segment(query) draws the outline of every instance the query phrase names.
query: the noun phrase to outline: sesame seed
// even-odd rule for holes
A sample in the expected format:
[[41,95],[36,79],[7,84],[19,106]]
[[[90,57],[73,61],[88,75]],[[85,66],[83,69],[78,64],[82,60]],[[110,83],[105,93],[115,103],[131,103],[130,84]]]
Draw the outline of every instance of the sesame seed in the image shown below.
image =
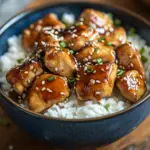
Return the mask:
[[41,25],[37,25],[35,29],[36,31],[40,31],[42,28],[42,26]]
[[83,60],[84,62],[88,61],[88,58],[84,58]]
[[30,36],[31,33],[30,30],[25,30],[24,33],[29,36]]
[[91,59],[91,56],[88,56],[88,59]]
[[37,69],[34,69],[33,72],[36,73]]
[[52,92],[52,90],[48,88],[46,89],[48,92]]
[[34,88],[38,91],[40,89],[37,87]]
[[130,63],[130,66],[133,67],[134,67],[133,63]]
[[95,80],[96,83],[101,83],[100,80]]
[[94,79],[90,79],[90,83],[88,84],[92,85],[95,84],[95,80]]
[[95,94],[96,95],[100,95],[102,93],[100,91],[96,91]]
[[58,68],[55,68],[55,71],[58,71]]
[[65,95],[65,93],[64,92],[60,92],[60,95]]
[[46,84],[45,83],[44,79],[42,82],[42,85]]
[[43,91],[47,88],[43,87],[42,90]]
[[93,72],[95,75],[96,71],[96,70],[94,70]]
[[106,71],[102,68],[101,71],[104,72]]
[[28,79],[27,82],[30,83],[32,82]]
[[23,72],[26,74],[28,74],[28,71]]

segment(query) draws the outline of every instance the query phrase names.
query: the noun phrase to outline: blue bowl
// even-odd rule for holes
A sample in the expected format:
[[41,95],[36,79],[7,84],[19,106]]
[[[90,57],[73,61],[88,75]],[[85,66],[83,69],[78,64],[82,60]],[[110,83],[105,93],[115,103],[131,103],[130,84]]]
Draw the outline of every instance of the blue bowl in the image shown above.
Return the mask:
[[[5,111],[12,120],[20,127],[24,129],[32,135],[37,138],[55,145],[56,144],[62,146],[70,146],[74,145],[79,146],[100,146],[112,143],[130,132],[136,128],[146,117],[150,111],[150,101],[148,100],[149,96],[147,94],[143,100],[120,112],[102,117],[93,118],[89,119],[83,119],[73,120],[53,118],[48,118],[40,114],[36,114],[24,108],[22,108],[16,103],[4,94],[2,90],[0,90],[0,103],[2,103],[4,107]],[[14,35],[19,35],[26,28],[32,23],[46,15],[50,12],[57,14],[61,19],[62,13],[74,13],[77,19],[81,12],[86,8],[91,8],[106,12],[110,12],[114,14],[114,16],[122,20],[123,26],[127,29],[132,26],[135,27],[139,35],[144,38],[148,42],[150,42],[150,35],[149,37],[150,29],[150,24],[146,20],[139,16],[124,9],[113,7],[108,5],[92,3],[65,3],[67,4],[62,4],[48,5],[38,9],[34,10],[29,10],[21,13],[16,16],[7,22],[0,30],[0,55],[2,55],[6,52],[8,47],[7,42],[8,38]]]

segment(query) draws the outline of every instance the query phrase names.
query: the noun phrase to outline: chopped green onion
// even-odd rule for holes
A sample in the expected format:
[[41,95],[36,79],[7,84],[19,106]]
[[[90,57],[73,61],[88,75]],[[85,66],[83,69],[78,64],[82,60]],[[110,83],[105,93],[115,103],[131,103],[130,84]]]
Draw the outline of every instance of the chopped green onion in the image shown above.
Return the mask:
[[90,30],[92,30],[94,28],[91,26],[87,28]]
[[107,112],[110,106],[110,104],[106,104],[105,106],[104,104],[105,110],[106,108]]
[[107,13],[107,14],[112,21],[113,19],[113,14],[111,13]]
[[121,24],[121,20],[117,19],[114,20],[114,25],[116,26],[120,26]]
[[108,46],[112,46],[112,42],[107,42],[106,45]]
[[70,55],[71,54],[74,54],[74,51],[73,50],[69,50]]
[[0,125],[7,126],[10,124],[6,119],[0,118]]
[[145,52],[145,48],[143,46],[140,50],[140,54],[143,54]]
[[80,22],[78,22],[74,24],[76,25],[74,26],[80,26],[81,25]]
[[99,58],[96,60],[96,64],[102,64],[102,60],[103,59]]
[[69,83],[73,83],[77,80],[73,77],[70,77],[68,80]]
[[100,42],[104,40],[106,39],[104,38],[106,37],[102,36],[98,39],[98,42]]
[[88,66],[86,70],[87,73],[93,73],[94,71],[94,69],[89,66]]
[[120,69],[118,69],[117,72],[117,76],[122,76],[124,72],[124,70]]
[[64,48],[67,47],[66,43],[62,41],[61,43],[60,41],[60,46]]
[[21,59],[17,59],[17,61],[20,65],[22,63],[24,59],[20,58]]
[[55,80],[55,76],[51,76],[46,80],[51,81]]
[[61,48],[59,48],[58,51],[60,52],[64,49]]
[[94,47],[94,52],[96,52],[101,49],[97,48],[99,47],[95,48]]
[[135,34],[135,28],[130,28],[128,32],[129,36],[134,36]]
[[141,61],[144,63],[146,63],[148,61],[148,57],[147,59],[146,57],[142,55],[141,57]]

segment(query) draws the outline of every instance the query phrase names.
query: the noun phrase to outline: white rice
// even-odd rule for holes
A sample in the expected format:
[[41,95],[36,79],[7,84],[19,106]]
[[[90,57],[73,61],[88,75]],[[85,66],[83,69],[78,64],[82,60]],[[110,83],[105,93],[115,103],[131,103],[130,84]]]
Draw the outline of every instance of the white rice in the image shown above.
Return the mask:
[[8,39],[8,52],[7,52],[2,56],[0,58],[0,70],[1,68],[0,75],[0,83],[2,84],[2,88],[6,93],[7,95],[7,93],[10,89],[11,88],[6,79],[6,73],[13,67],[18,64],[17,60],[19,59],[23,59],[27,56],[26,55],[21,43],[21,36],[18,37],[14,36],[13,36]]
[[[89,118],[94,117],[101,116],[114,113],[122,110],[130,106],[129,105],[129,104],[125,102],[122,98],[118,98],[118,100],[114,97],[113,96],[109,98],[104,98],[100,101],[99,102],[87,101],[82,104],[83,105],[78,104],[75,94],[73,94],[69,99],[67,102],[62,102],[57,105],[55,104],[44,113],[44,115],[49,117],[68,118],[70,119],[75,118],[73,119],[80,118]],[[17,60],[21,58],[25,58],[26,57],[26,53],[23,49],[21,42],[21,37],[19,37],[13,36],[8,39],[8,47],[9,45],[8,51],[4,55],[0,57],[0,67],[2,71],[1,73],[0,71],[0,83],[2,84],[2,88],[6,93],[7,94],[10,89],[10,86],[6,80],[5,76],[8,70],[17,64]],[[132,42],[133,46],[139,49],[143,47],[145,48],[145,52],[144,55],[145,57],[149,57],[150,49],[150,47],[146,45],[146,41],[139,36],[140,35],[136,35],[132,37],[128,37],[128,41]],[[147,60],[149,61],[145,64],[145,68],[148,82],[150,81],[149,79],[150,73],[150,60]],[[71,20],[70,18],[68,24],[73,24],[75,20],[74,17],[70,16],[69,17],[73,19]],[[64,21],[66,21],[66,23],[68,19],[68,14],[64,14],[63,17]],[[22,107],[25,107],[25,105],[21,104]]]
[[75,22],[75,16],[73,14],[69,13],[64,13],[62,17],[62,21],[67,24],[69,25],[73,25]]

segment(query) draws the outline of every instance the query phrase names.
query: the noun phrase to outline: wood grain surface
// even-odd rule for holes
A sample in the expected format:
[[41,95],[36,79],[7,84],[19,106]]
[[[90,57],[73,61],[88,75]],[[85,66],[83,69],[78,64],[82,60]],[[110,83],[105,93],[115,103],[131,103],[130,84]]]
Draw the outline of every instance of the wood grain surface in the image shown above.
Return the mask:
[[[25,132],[17,127],[9,119],[4,113],[2,109],[0,109],[0,117],[2,117],[10,121],[10,126],[6,127],[7,126],[0,126],[0,150],[13,150],[11,149],[18,150],[58,150],[57,146],[56,148],[52,147],[46,143],[44,143],[33,138]],[[82,148],[82,150],[150,150],[150,116],[148,116],[144,122],[136,129],[133,132],[114,143],[105,147],[97,148],[90,147],[86,148]],[[143,16],[149,20],[150,20],[149,13],[150,15],[150,8],[139,1],[135,0],[100,0],[96,2],[99,2],[108,3],[121,6],[131,10]],[[37,7],[43,4],[48,3],[53,3],[63,1],[61,0],[54,0],[56,1],[50,0],[35,0],[26,8],[30,8]],[[92,0],[86,0],[89,1],[94,1]],[[64,0],[63,0],[64,3],[66,1]],[[79,1],[81,0],[77,0],[75,1]]]

